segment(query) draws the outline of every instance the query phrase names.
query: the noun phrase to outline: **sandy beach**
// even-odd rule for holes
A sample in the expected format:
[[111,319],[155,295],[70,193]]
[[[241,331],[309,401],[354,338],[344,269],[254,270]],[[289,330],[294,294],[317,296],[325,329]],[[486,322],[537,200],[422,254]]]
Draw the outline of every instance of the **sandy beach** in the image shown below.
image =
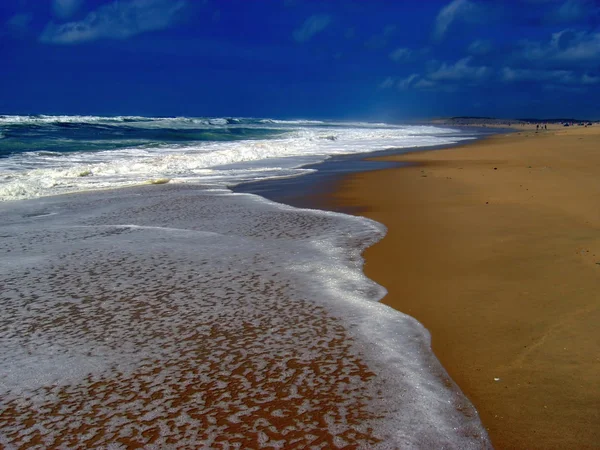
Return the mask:
[[413,164],[407,167],[354,174],[344,178],[328,200],[333,208],[347,208],[387,225],[389,232],[383,240],[366,251],[366,274],[389,290],[384,302],[418,319],[432,334],[432,347],[445,368],[477,408],[497,449],[582,449],[600,447],[600,359],[600,291],[600,127],[553,127],[540,133],[530,127],[450,149],[399,155],[385,159]]

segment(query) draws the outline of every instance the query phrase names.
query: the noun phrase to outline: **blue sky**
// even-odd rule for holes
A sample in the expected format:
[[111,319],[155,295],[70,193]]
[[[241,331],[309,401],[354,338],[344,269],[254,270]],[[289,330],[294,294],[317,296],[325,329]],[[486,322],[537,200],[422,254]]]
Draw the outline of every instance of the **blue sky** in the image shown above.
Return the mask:
[[115,114],[335,118],[393,120],[456,115],[477,115],[507,117],[587,117],[600,119],[600,0],[520,0],[320,1],[298,0],[3,0],[0,5],[0,113]]

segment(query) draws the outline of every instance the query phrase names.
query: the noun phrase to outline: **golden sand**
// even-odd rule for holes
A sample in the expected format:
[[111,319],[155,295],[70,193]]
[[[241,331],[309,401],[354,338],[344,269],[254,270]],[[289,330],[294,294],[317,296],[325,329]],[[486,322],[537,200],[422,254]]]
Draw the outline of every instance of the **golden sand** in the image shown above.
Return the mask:
[[564,128],[555,127],[538,133],[533,129],[523,129],[512,135],[500,135],[456,148],[392,156],[383,159],[414,163],[409,167],[363,173],[345,178],[330,200],[337,207],[360,208],[361,214],[387,225],[388,236],[365,252],[365,273],[390,291],[384,302],[417,318],[431,331],[434,351],[449,373],[475,405],[497,449],[600,449],[600,126]]

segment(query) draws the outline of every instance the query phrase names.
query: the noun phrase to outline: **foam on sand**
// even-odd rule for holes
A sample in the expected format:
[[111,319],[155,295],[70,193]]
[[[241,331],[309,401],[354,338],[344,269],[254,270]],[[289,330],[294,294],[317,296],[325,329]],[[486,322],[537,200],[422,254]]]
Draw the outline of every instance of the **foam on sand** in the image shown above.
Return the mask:
[[490,444],[472,406],[449,379],[429,349],[429,333],[413,319],[377,302],[386,291],[363,275],[361,251],[384,236],[384,227],[370,220],[333,213],[297,209],[269,202],[256,196],[170,184],[1,204],[0,275],[4,284],[0,297],[3,312],[0,322],[0,408],[3,412],[0,444],[76,448],[143,444],[147,448],[239,446],[254,448],[340,448],[351,444],[364,448],[487,448]]

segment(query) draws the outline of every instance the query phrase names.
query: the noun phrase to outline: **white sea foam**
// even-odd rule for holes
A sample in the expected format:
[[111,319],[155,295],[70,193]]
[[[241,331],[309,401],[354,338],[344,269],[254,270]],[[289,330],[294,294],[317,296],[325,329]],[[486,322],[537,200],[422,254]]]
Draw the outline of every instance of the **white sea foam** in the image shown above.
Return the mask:
[[[30,446],[70,448],[117,448],[121,445],[142,445],[146,448],[212,448],[224,440],[233,447],[332,448],[349,444],[364,448],[487,448],[490,444],[473,408],[452,383],[430,351],[428,334],[418,322],[377,302],[386,291],[363,275],[361,251],[382,237],[384,227],[366,219],[325,212],[300,210],[272,203],[255,196],[231,193],[226,187],[244,181],[301,175],[313,170],[302,167],[341,154],[363,153],[395,147],[413,147],[448,144],[466,137],[453,130],[424,126],[217,118],[163,118],[72,116],[1,116],[0,126],[82,123],[144,128],[273,128],[282,132],[276,138],[141,146],[133,138],[129,148],[91,152],[31,151],[0,159],[0,199],[38,199],[0,204],[0,309],[0,411],[0,446]],[[156,180],[170,184],[51,198],[47,195],[133,185]]]
[[127,120],[152,120],[155,118],[149,118],[134,116],[116,116],[112,117],[94,116],[85,115],[81,116],[48,115],[24,116],[20,115],[5,115],[0,117],[0,124],[36,124],[59,123],[86,123],[109,122],[123,122]]
[[[321,161],[335,155],[372,152],[394,147],[398,148],[432,146],[452,143],[466,138],[452,130],[428,126],[384,126],[358,123],[351,126],[306,126],[309,121],[285,121],[285,134],[277,138],[257,140],[221,141],[186,144],[168,144],[92,152],[57,153],[53,152],[27,152],[0,159],[0,200],[13,200],[88,190],[135,185],[157,178],[173,180],[177,182],[200,182],[227,185],[273,177],[288,177],[307,173],[301,167],[306,164]],[[34,117],[26,120],[84,120],[79,118]],[[221,126],[226,119],[210,119],[211,126]],[[87,121],[102,120],[106,118],[87,117]],[[163,123],[171,119],[148,119]],[[229,169],[235,164],[235,172]],[[278,121],[279,127],[284,121]]]
[[[229,125],[258,126],[271,125],[288,127],[293,126],[327,126],[362,127],[408,128],[404,125],[395,125],[383,123],[348,121],[343,122],[299,119],[292,120],[240,118],[192,117],[111,116],[102,116],[80,115],[71,116],[63,115],[0,115],[0,125],[22,124],[26,125],[47,124],[120,124],[125,123],[129,126],[135,127],[137,122],[147,126],[152,122],[157,128],[165,124],[179,126],[187,124],[222,126]],[[442,131],[442,127],[424,126],[415,126],[433,133]],[[456,132],[451,129],[445,129],[444,132]]]
[[0,429],[0,445],[29,446],[35,437],[40,447],[74,448],[143,445],[147,448],[214,448],[221,442],[244,448],[334,448],[348,444],[370,449],[415,448],[477,449],[491,447],[475,411],[445,374],[429,348],[429,333],[413,319],[377,302],[386,291],[363,275],[361,252],[384,235],[383,226],[367,219],[319,211],[301,210],[269,202],[259,197],[182,185],[169,185],[0,204],[0,276],[4,282],[0,297],[0,408],[4,413]]
[[259,122],[267,124],[274,124],[297,125],[320,125],[326,122],[315,120],[289,120],[267,119],[261,119]]

